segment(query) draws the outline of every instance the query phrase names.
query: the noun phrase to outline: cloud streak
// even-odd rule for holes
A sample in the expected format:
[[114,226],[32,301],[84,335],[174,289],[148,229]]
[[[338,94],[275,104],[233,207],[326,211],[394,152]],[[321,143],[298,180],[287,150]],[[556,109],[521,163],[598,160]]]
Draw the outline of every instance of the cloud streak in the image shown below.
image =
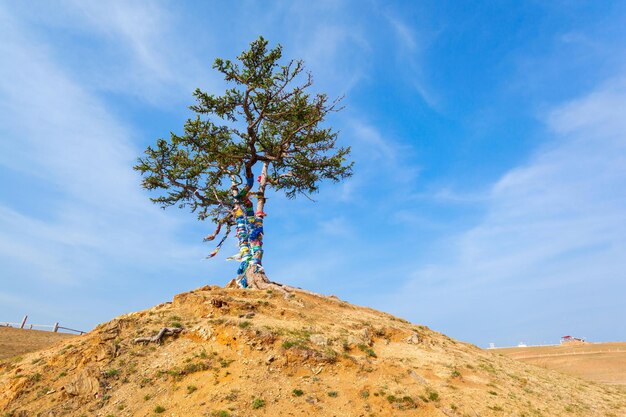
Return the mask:
[[[30,287],[31,299],[53,311],[62,300],[47,297],[53,287],[67,288],[67,296],[80,293],[83,297],[73,304],[79,309],[100,301],[112,288],[128,286],[127,274],[136,274],[134,280],[154,276],[165,288],[173,283],[162,283],[164,271],[185,271],[189,274],[199,273],[202,247],[180,243],[176,234],[184,223],[179,216],[164,213],[152,205],[138,186],[139,178],[132,170],[133,161],[139,152],[134,143],[133,130],[115,118],[101,101],[69,76],[54,59],[54,51],[40,46],[31,32],[17,19],[4,11],[0,11],[3,62],[0,66],[0,123],[2,131],[0,165],[12,175],[22,177],[22,183],[10,185],[8,196],[0,201],[0,256],[3,278],[13,277],[4,287],[13,293],[20,293]],[[85,286],[96,290],[87,296],[84,292]],[[21,199],[10,198],[19,195],[27,195]]]
[[[618,296],[613,295],[611,288],[616,290],[626,268],[626,223],[622,221],[626,206],[626,123],[623,117],[626,106],[626,89],[621,81],[599,89],[584,97],[559,106],[549,113],[546,125],[557,136],[535,154],[527,163],[506,173],[492,188],[486,201],[487,209],[484,219],[475,227],[442,243],[440,256],[428,266],[414,271],[412,279],[392,299],[404,298],[403,310],[395,300],[388,308],[418,320],[426,318],[435,326],[461,339],[479,341],[490,335],[514,335],[493,340],[501,344],[516,344],[515,335],[529,342],[557,339],[562,332],[592,336],[608,333],[626,335],[626,326],[611,320],[598,320],[598,316],[618,317],[622,307]],[[533,317],[533,311],[545,311],[541,331],[518,334],[507,327],[518,325],[521,317]],[[598,296],[604,297],[601,308],[582,318],[575,313],[587,302],[595,302]],[[442,308],[432,300],[447,300]],[[405,298],[409,293],[413,302]]]

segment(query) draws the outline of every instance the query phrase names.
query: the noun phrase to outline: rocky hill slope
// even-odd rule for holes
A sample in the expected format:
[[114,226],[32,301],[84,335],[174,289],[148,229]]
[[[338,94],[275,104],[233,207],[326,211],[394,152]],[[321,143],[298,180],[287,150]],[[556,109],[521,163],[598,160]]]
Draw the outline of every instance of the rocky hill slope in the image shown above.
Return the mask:
[[[445,416],[449,417],[524,416],[606,416],[621,417],[626,415],[626,393],[619,387],[604,386],[529,365],[451,339],[429,329],[371,309],[354,306],[333,297],[321,297],[298,292],[287,298],[275,292],[205,287],[175,296],[173,300],[144,311],[124,315],[97,327],[90,333],[58,344],[45,350],[0,362],[0,408],[5,416],[219,416]],[[139,342],[135,339],[156,335],[164,327],[184,330],[164,337],[161,343]]]

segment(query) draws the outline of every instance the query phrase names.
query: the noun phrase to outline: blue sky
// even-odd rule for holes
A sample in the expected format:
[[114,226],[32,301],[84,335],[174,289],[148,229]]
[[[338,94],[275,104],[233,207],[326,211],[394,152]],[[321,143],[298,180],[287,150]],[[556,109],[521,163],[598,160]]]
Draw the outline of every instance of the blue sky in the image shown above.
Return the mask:
[[626,340],[626,25],[626,5],[622,2],[465,2],[451,1],[393,2],[360,1],[230,2],[1,2],[0,8],[0,320],[17,321],[27,312],[33,321],[86,329],[122,313],[149,307],[202,284],[224,284],[234,276],[237,265],[224,260],[238,250],[232,239],[214,260],[202,260],[214,248],[200,239],[213,229],[185,211],[153,207],[132,166],[145,147],[171,131],[180,132],[196,87],[218,94],[226,85],[210,67],[215,57],[234,58],[258,35],[283,45],[286,58],[303,58],[315,78],[315,88],[334,96],[345,95],[345,109],[327,121],[341,132],[341,144],[352,146],[356,174],[342,185],[324,184],[314,203],[304,198],[292,201],[271,194],[267,207],[265,268],[270,278],[396,314],[477,345],[557,342],[564,333],[601,341]]

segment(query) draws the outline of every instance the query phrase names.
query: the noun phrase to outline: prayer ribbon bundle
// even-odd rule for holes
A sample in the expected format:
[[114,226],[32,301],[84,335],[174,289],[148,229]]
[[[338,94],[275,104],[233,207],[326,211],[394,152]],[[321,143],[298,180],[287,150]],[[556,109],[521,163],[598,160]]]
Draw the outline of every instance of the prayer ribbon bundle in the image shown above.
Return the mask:
[[[253,205],[249,198],[249,193],[254,183],[254,177],[249,177],[246,182],[246,186],[239,192],[234,191],[235,206],[233,211],[233,215],[235,222],[235,234],[237,238],[239,247],[239,253],[235,255],[228,257],[227,260],[235,260],[241,262],[237,271],[236,283],[243,288],[247,288],[247,281],[245,272],[250,264],[256,265],[256,268],[262,268],[261,264],[263,253],[262,245],[263,233],[263,218],[267,215],[261,211],[254,213]],[[231,229],[231,223],[227,223],[227,229],[225,235],[220,241],[215,249],[207,258],[211,258],[215,256],[222,246],[229,234]],[[215,231],[212,235],[207,236],[204,240],[209,241],[213,240],[221,230],[221,222]]]

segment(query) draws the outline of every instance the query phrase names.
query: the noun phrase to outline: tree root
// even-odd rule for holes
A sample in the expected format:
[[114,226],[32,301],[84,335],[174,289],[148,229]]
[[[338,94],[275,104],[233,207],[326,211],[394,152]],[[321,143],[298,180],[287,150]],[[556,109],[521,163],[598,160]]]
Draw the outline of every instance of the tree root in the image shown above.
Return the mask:
[[[275,290],[280,293],[286,298],[294,297],[294,292],[299,292],[318,297],[324,297],[323,295],[295,287],[271,281],[264,272],[262,268],[255,265],[249,265],[245,273],[247,284],[247,288],[262,290]],[[226,286],[226,288],[239,288],[234,278]]]
[[134,339],[134,343],[145,343],[143,344],[151,343],[155,343],[162,344],[162,339],[166,336],[176,335],[180,333],[185,329],[181,328],[173,328],[163,327],[155,336],[147,337],[141,337]]

